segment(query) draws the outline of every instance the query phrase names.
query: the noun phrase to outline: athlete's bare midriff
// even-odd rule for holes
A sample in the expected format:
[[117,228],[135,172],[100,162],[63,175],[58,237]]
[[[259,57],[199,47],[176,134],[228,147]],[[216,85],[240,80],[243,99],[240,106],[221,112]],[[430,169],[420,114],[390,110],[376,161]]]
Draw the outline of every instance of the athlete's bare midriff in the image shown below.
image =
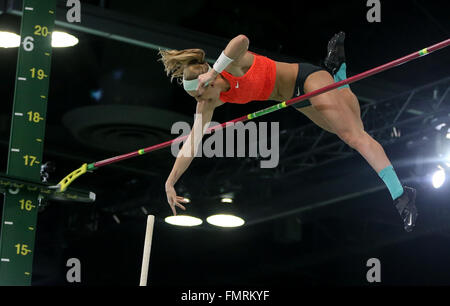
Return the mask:
[[268,100],[273,100],[282,102],[291,99],[293,94],[297,76],[298,72],[298,64],[296,63],[275,62],[276,64],[276,80],[274,88]]
[[[274,88],[268,100],[280,101],[280,102],[288,100],[292,98],[297,77],[298,69],[298,63],[291,63],[279,62],[275,61],[276,67],[276,79],[275,83]],[[254,59],[254,55],[248,52],[245,56],[241,61],[240,65],[231,65],[225,70],[235,76],[243,76],[250,69],[253,64]]]

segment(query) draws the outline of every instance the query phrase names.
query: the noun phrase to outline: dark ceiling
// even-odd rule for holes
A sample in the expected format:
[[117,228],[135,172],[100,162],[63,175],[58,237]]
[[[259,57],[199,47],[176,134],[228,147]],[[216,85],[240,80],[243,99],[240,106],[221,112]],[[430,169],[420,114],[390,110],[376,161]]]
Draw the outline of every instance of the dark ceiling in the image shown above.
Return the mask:
[[[448,190],[433,193],[421,184],[414,170],[417,149],[408,149],[406,144],[421,138],[426,130],[424,121],[404,126],[406,137],[392,140],[384,134],[385,149],[401,177],[410,180],[419,188],[418,205],[423,210],[417,232],[407,236],[402,230],[388,193],[377,176],[359,155],[346,148],[348,154],[336,161],[317,163],[297,173],[289,173],[297,164],[284,162],[276,169],[263,170],[258,168],[259,158],[196,158],[176,186],[177,192],[192,198],[187,213],[205,217],[224,208],[218,203],[221,193],[235,193],[235,202],[230,210],[246,219],[247,225],[235,230],[219,230],[206,224],[194,229],[175,228],[164,223],[163,219],[171,213],[164,194],[164,183],[175,160],[167,149],[105,167],[78,179],[73,187],[94,191],[98,196],[95,204],[62,203],[52,202],[39,213],[34,272],[34,284],[65,284],[65,261],[71,257],[80,258],[84,268],[82,285],[101,284],[135,285],[138,281],[145,223],[145,211],[157,217],[150,273],[152,283],[165,285],[198,284],[247,284],[276,285],[279,278],[300,285],[342,284],[365,285],[366,259],[377,256],[386,261],[386,284],[450,284],[450,268],[431,264],[430,260],[444,261],[449,255],[447,219],[442,219],[443,229],[434,217],[448,217]],[[346,31],[347,65],[351,76],[449,38],[450,31],[449,3],[441,1],[382,1],[382,23],[368,23],[366,1],[279,1],[272,3],[257,1],[150,1],[92,0],[82,1],[82,25],[96,18],[104,18],[116,26],[97,24],[106,33],[129,27],[140,29],[129,36],[148,33],[168,37],[164,42],[168,48],[193,48],[197,40],[213,50],[210,58],[215,58],[228,40],[239,34],[245,34],[250,40],[250,49],[280,60],[319,62],[325,55],[328,38],[340,30]],[[170,134],[171,123],[181,120],[192,122],[196,104],[181,88],[166,77],[155,49],[124,42],[57,25],[56,29],[69,32],[78,37],[81,43],[72,48],[54,49],[51,69],[44,160],[56,162],[56,172],[49,175],[54,183],[85,162],[92,162],[153,145],[177,137]],[[428,56],[352,85],[363,106],[449,77],[450,58],[448,49]],[[321,132],[306,117],[292,109],[286,109],[258,120],[280,122],[280,146],[289,148],[279,154],[281,160],[307,152]],[[0,91],[3,107],[0,113],[0,161],[6,166],[17,57],[17,49],[0,49]],[[221,123],[268,106],[274,102],[255,101],[246,105],[225,105],[216,110],[213,120]],[[19,33],[20,17],[3,13],[0,17],[0,28],[11,29]],[[423,249],[433,249],[434,257],[419,251],[399,268],[393,264],[404,259],[418,244]],[[421,92],[418,103],[430,98],[429,91],[448,88],[448,82]],[[321,136],[326,143],[339,143],[337,136],[327,133]],[[408,267],[418,266],[419,280]],[[375,121],[366,123],[375,127],[382,121],[377,116]],[[102,94],[98,100],[93,97],[94,92]],[[449,108],[447,97],[441,105]],[[193,43],[180,44],[183,39]]]

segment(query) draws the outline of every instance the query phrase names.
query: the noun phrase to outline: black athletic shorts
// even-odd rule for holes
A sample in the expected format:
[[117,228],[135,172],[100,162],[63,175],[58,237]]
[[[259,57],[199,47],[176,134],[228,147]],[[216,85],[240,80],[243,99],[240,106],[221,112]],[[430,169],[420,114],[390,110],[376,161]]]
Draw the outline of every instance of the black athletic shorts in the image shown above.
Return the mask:
[[[304,89],[304,84],[308,76],[313,73],[318,71],[325,70],[324,68],[307,63],[299,63],[298,65],[299,67],[296,81],[292,98],[300,96],[305,94]],[[298,107],[298,103],[297,105],[291,105],[294,107]]]

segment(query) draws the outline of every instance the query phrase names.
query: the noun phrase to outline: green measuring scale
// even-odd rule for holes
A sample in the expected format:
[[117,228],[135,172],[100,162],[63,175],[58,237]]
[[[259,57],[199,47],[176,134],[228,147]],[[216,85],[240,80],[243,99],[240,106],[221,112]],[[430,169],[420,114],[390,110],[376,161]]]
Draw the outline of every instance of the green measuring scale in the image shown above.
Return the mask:
[[[40,170],[42,162],[48,95],[49,79],[52,53],[51,40],[54,25],[56,0],[24,0],[21,27],[21,43],[18,54],[14,100],[8,157],[7,176],[13,176],[18,180],[22,179],[40,184]],[[42,193],[40,188],[20,188],[20,181],[5,188],[0,241],[0,285],[31,285],[31,280],[34,246],[39,198]]]

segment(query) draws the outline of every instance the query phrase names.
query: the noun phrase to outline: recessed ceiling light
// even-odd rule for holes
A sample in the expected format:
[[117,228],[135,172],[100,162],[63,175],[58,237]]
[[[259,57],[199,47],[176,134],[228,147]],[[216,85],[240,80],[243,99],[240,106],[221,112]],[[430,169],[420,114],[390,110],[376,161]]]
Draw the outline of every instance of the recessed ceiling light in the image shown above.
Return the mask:
[[207,218],[207,222],[213,225],[221,227],[237,227],[241,226],[246,222],[241,218],[233,215],[223,214],[216,214],[218,215],[213,215]]
[[233,203],[233,199],[229,197],[225,197],[221,199],[221,202],[224,203]]
[[175,216],[170,216],[165,218],[165,222],[173,225],[184,226],[197,226],[203,223],[204,222],[200,219],[195,217],[184,215],[179,215]]

